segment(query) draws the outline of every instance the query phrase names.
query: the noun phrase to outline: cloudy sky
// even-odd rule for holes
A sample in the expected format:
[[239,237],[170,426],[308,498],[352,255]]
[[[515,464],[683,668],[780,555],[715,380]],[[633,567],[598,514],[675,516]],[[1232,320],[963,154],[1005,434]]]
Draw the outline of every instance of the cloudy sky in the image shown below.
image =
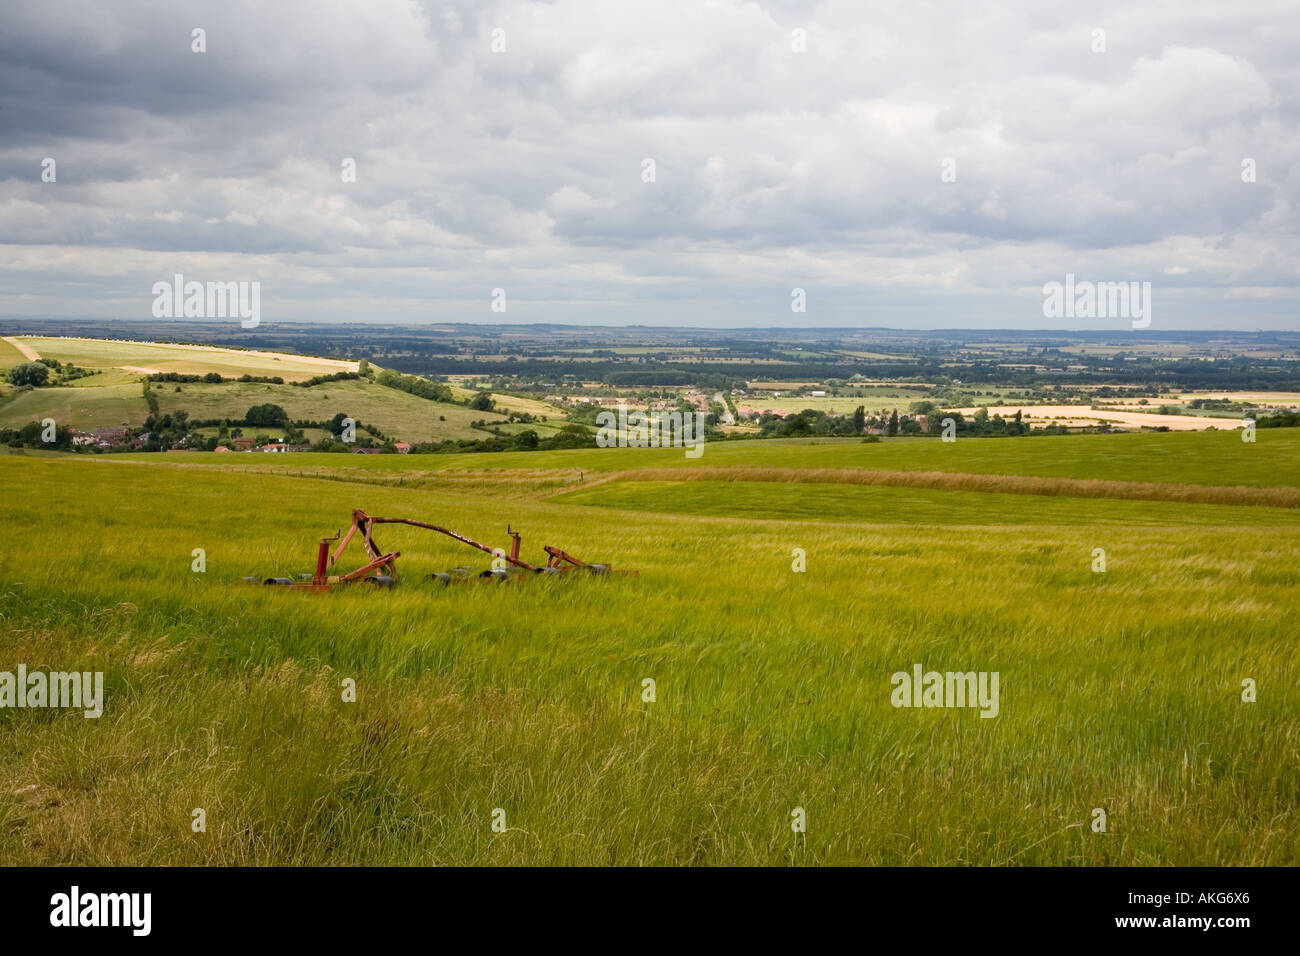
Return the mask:
[[[0,316],[150,318],[153,284],[181,272],[190,281],[260,281],[262,320],[798,326],[1129,328],[1126,319],[1046,320],[1042,285],[1073,272],[1080,280],[1151,282],[1154,328],[1299,329],[1300,7],[1285,2],[1054,3],[1032,0],[988,4],[905,2],[449,2],[402,0],[157,2],[49,0],[0,8]],[[791,312],[794,288],[806,290],[806,313]],[[493,289],[505,289],[506,312],[491,312]],[[206,53],[192,50],[201,27]]]

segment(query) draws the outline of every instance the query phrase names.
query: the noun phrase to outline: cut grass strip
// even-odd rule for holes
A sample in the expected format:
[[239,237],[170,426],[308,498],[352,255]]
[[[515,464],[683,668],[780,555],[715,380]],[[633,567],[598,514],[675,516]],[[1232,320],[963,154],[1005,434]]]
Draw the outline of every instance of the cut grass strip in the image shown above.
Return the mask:
[[551,498],[552,502],[642,512],[783,521],[831,521],[840,524],[986,526],[1117,525],[1130,527],[1231,526],[1294,526],[1300,524],[1300,510],[1276,508],[1237,508],[1225,505],[1029,496],[941,489],[851,485],[822,485],[815,492],[792,483],[692,482],[607,482]]
[[1118,499],[1289,508],[1300,507],[1300,489],[1284,487],[1219,486],[1068,478],[927,471],[897,471],[866,469],[814,469],[755,467],[720,467],[700,466],[693,468],[647,468],[619,472],[605,477],[602,481],[677,481],[811,483],[815,484],[874,485],[1009,494]]

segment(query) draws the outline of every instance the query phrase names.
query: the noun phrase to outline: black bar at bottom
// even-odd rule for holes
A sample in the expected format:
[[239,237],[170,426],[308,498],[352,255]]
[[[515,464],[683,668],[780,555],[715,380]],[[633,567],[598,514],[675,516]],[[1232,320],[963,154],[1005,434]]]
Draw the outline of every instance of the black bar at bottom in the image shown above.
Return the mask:
[[707,939],[734,944],[751,938],[770,944],[787,935],[826,942],[845,933],[863,942],[902,934],[927,950],[935,943],[1105,938],[1232,945],[1240,941],[1290,935],[1296,870],[1169,868],[1155,869],[608,869],[188,869],[0,868],[0,924],[6,944],[26,940],[91,942],[113,938],[128,946],[196,941],[206,944],[251,941],[337,946],[350,940],[373,944],[386,938],[500,941],[509,935],[530,942],[587,940],[598,945],[636,945],[637,938],[664,947]]

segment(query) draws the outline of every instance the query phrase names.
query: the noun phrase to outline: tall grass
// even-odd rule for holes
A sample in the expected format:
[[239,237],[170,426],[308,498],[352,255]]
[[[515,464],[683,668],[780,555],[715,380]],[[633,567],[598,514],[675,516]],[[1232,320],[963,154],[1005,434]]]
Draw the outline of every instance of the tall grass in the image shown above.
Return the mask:
[[[0,457],[6,548],[0,554],[0,668],[104,670],[108,689],[101,719],[55,710],[0,709],[0,863],[177,864],[1296,864],[1298,776],[1295,527],[1252,525],[1250,507],[1235,524],[1127,525],[1029,525],[1000,516],[994,527],[894,523],[887,513],[843,515],[828,497],[816,521],[769,518],[757,493],[744,517],[670,514],[492,494],[491,483],[416,488],[175,465]],[[403,551],[399,589],[310,595],[241,584],[242,575],[309,571],[316,539],[337,530],[353,507],[435,521],[502,545],[506,522],[523,529],[526,559],[549,543],[641,576],[433,588],[419,573],[480,560],[456,543],[407,528],[384,529],[383,546]],[[889,675],[918,663],[936,670],[998,670],[1001,714],[990,721],[969,710],[893,709]],[[793,808],[806,808],[808,833],[791,832]],[[206,548],[207,573],[191,572],[192,549]],[[1096,807],[1108,811],[1108,833],[1089,828]],[[1258,701],[1241,702],[1242,679],[1257,681]],[[342,679],[356,679],[357,702],[342,701]],[[191,812],[206,809],[207,832],[192,832]],[[1107,572],[1092,572],[1093,549],[1106,549]],[[791,571],[793,549],[807,552],[807,572]],[[1078,509],[1145,503],[1073,500]],[[815,501],[833,486],[792,487]],[[505,810],[506,832],[492,831],[493,809]],[[655,680],[657,700],[642,701],[644,679]]]

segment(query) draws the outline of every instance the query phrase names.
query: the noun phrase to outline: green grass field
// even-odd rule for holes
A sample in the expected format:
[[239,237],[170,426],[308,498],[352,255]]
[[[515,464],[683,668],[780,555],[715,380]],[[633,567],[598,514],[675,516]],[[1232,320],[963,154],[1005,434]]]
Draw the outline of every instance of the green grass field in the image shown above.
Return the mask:
[[52,417],[61,427],[71,423],[82,430],[118,426],[125,420],[138,427],[149,414],[139,383],[129,383],[92,388],[71,386],[34,389],[21,392],[14,390],[0,398],[0,427],[20,427],[26,423]]
[[454,438],[484,438],[487,433],[469,428],[472,421],[504,422],[504,416],[473,410],[463,406],[432,401],[366,381],[327,382],[310,388],[259,383],[183,384],[178,393],[173,385],[162,383],[155,388],[161,412],[185,409],[192,419],[232,418],[241,419],[252,405],[271,403],[283,406],[291,420],[329,421],[338,412],[381,428],[385,433],[407,441],[416,442]]
[[[1069,436],[1065,442],[1058,437],[966,439],[947,444],[930,438],[897,438],[868,444],[856,439],[782,439],[707,443],[700,458],[687,459],[680,448],[598,448],[570,451],[504,453],[487,458],[479,454],[411,456],[395,461],[367,459],[348,463],[359,469],[435,471],[470,469],[542,469],[604,473],[647,468],[697,469],[703,467],[857,468],[1124,481],[1182,483],[1223,486],[1300,487],[1300,429],[1258,430],[1256,443],[1243,443],[1239,433],[1163,433]],[[297,455],[292,467],[303,470],[338,464],[331,456]],[[281,463],[262,461],[269,468]]]
[[[760,482],[666,481],[618,481],[566,492],[553,499],[562,502],[637,511],[743,517],[756,514],[783,519],[911,524],[1072,525],[1110,524],[1155,527],[1177,525],[1231,524],[1242,516],[1239,506],[1140,500],[1088,500],[1086,509],[1079,506],[1082,499],[905,487],[858,486],[839,484],[816,485]],[[1300,526],[1300,508],[1254,507],[1249,512],[1251,524]]]
[[[1180,485],[1257,488],[1267,501],[1300,486],[1296,435],[1261,431],[1254,446],[1222,433],[957,441],[718,443],[692,462],[673,449],[441,456],[134,456],[0,455],[6,538],[24,545],[0,551],[0,669],[104,670],[104,714],[0,708],[0,862],[50,864],[766,864],[1247,865],[1300,863],[1300,690],[1293,624],[1300,609],[1297,507],[1175,501]],[[546,543],[641,575],[436,588],[421,573],[489,559],[450,540],[407,528],[383,528],[382,547],[401,550],[399,588],[312,595],[242,584],[243,576],[308,572],[318,538],[335,533],[353,508],[432,521],[504,546],[506,522],[524,533],[523,558],[538,560]],[[865,469],[1167,484],[1170,500],[1128,501],[1099,484],[1091,496],[772,479],[776,468],[843,474]],[[891,674],[924,669],[999,673],[1000,713],[891,706]],[[723,480],[672,480],[704,467],[734,471]],[[807,812],[807,833],[791,832],[794,809]],[[193,809],[205,809],[207,832],[192,831]],[[1107,832],[1092,832],[1095,808],[1106,810]],[[192,571],[193,549],[206,550],[206,572]],[[1256,682],[1257,701],[1242,702],[1242,680]],[[356,702],[342,700],[343,680],[356,680]]]
[[0,337],[0,369],[8,369],[15,365],[28,361],[28,360],[14,345]]

